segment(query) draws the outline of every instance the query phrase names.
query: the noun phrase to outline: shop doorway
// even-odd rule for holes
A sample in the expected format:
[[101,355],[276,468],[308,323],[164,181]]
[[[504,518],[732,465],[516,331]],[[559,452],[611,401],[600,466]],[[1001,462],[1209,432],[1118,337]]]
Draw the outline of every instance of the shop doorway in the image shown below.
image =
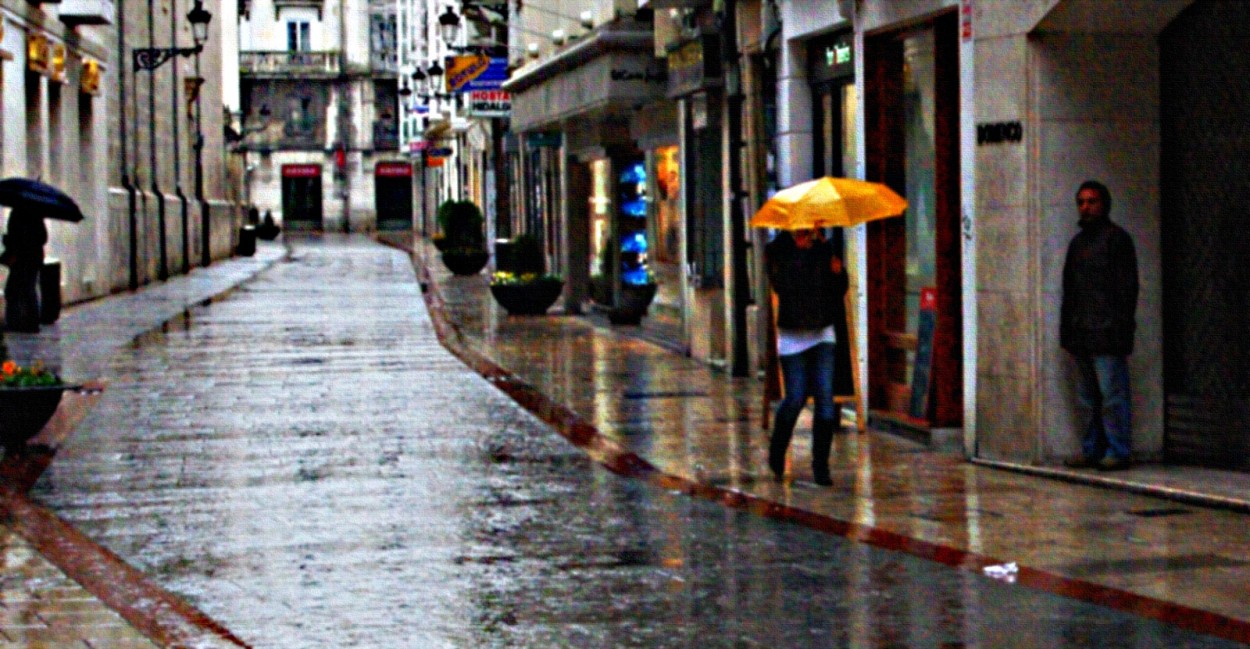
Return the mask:
[[1167,462],[1250,472],[1250,324],[1245,308],[1250,301],[1250,238],[1244,233],[1250,216],[1250,161],[1245,157],[1250,136],[1245,126],[1245,113],[1250,107],[1250,62],[1244,54],[1250,46],[1250,4],[1232,0],[1199,0],[1181,13],[1161,35],[1161,189],[1164,343],[1164,385],[1166,404],[1164,455]]
[[313,164],[290,164],[281,167],[283,225],[288,230],[321,230],[323,226],[322,180],[322,166]]
[[916,27],[865,39],[866,178],[885,183],[906,197],[910,205],[903,217],[879,221],[867,225],[868,322],[869,392],[874,418],[884,423],[922,429],[962,427],[962,362],[959,113],[957,15],[953,11]]
[[413,225],[413,189],[412,168],[410,164],[405,162],[379,162],[375,167],[375,210],[377,217],[377,230],[382,231],[404,231],[411,230]]

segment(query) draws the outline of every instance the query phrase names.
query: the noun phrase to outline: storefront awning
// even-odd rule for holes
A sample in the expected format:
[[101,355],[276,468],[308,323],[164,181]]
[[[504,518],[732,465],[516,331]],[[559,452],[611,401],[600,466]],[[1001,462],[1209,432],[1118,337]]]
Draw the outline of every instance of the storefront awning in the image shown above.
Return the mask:
[[666,73],[663,62],[653,57],[653,35],[649,32],[605,28],[548,60],[522,71],[503,85],[503,89],[512,93],[512,130],[519,132],[540,129],[580,115],[596,112],[625,112],[644,104],[664,98]]

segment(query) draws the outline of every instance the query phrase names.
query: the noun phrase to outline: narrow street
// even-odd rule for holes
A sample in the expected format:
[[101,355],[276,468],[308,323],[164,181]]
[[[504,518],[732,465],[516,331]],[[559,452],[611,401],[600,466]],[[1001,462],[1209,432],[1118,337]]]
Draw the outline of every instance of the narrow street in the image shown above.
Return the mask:
[[[293,240],[290,255],[223,296],[194,306],[105,359],[83,363],[79,372],[95,373],[107,386],[36,484],[30,496],[228,631],[223,646],[284,647],[1224,647],[1241,645],[1139,615],[1017,584],[756,513],[608,470],[441,347],[408,255],[360,237]],[[653,402],[648,416],[680,416]],[[732,472],[711,469],[716,481]]]

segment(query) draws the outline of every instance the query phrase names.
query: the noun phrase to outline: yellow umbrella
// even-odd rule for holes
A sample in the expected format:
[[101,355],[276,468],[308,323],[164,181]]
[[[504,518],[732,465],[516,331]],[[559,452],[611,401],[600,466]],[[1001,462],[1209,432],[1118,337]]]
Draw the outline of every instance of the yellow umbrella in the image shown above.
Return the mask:
[[900,215],[907,207],[907,201],[883,184],[844,178],[825,177],[799,184],[776,193],[750,220],[750,227],[793,230],[834,227],[849,227],[870,221]]

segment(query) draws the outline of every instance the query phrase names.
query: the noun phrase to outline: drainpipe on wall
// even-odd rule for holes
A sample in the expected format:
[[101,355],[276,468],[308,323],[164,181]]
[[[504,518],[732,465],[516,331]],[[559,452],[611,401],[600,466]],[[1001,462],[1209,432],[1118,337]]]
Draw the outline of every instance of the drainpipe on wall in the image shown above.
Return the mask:
[[[172,121],[174,179],[175,185],[174,192],[180,201],[181,209],[181,252],[182,264],[181,271],[184,275],[190,272],[189,221],[189,201],[181,185],[181,165],[178,90],[178,72],[176,60],[172,64],[171,96],[171,115]],[[177,36],[176,21],[171,19],[170,24],[170,39],[171,47],[177,47]]]
[[119,62],[117,66],[118,71],[119,121],[119,139],[121,158],[121,176],[120,181],[128,196],[129,256],[129,287],[132,291],[138,289],[138,242],[137,205],[136,189],[127,170],[130,163],[127,143],[126,112],[126,60],[126,27],[124,0],[117,0],[118,30],[118,44]]
[[[158,222],[158,252],[159,256],[158,279],[163,280],[168,279],[168,268],[166,232],[166,214],[164,197],[159,185],[158,163],[156,137],[156,94],[155,83],[156,69],[149,70],[149,112],[150,188],[157,204]],[[154,0],[148,0],[149,13],[148,22],[149,32],[148,47],[155,48],[155,13]]]

